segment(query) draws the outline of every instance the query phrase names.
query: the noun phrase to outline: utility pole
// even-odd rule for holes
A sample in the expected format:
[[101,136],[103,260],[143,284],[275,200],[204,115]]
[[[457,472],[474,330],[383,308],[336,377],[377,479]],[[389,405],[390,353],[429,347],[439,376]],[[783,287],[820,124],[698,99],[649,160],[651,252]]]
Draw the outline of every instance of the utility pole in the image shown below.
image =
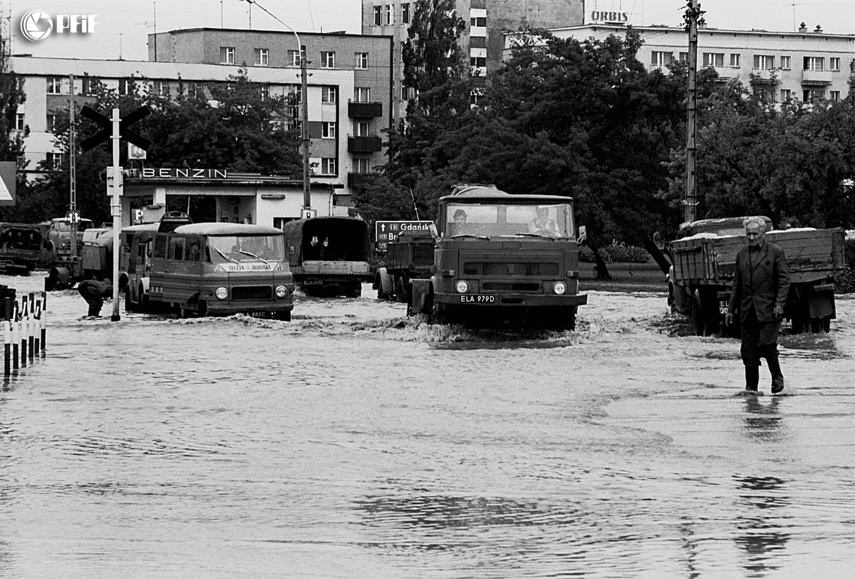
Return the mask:
[[70,198],[69,209],[70,228],[71,232],[70,243],[70,253],[72,260],[78,256],[77,245],[78,217],[77,209],[76,178],[76,132],[75,109],[74,95],[75,87],[75,77],[72,73],[69,77],[69,132],[68,147],[69,169],[69,194]]
[[702,13],[698,0],[690,0],[685,15],[687,21],[689,37],[688,69],[687,110],[686,174],[686,193],[684,201],[684,223],[693,222],[696,218],[697,198],[696,167],[697,149],[696,145],[697,127],[697,54],[698,32],[698,19]]

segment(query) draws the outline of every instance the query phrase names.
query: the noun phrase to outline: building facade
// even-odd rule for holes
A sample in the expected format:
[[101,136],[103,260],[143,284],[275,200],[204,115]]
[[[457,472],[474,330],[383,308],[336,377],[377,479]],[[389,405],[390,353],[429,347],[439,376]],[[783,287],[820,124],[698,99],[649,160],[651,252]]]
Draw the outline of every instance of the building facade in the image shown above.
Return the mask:
[[[541,28],[556,28],[582,24],[584,0],[539,0],[535,2],[522,2],[518,0],[455,0],[455,13],[468,24],[460,37],[460,45],[469,62],[470,73],[475,79],[475,84],[486,84],[486,76],[501,65],[505,43],[504,34],[505,30],[516,30],[522,26]],[[367,35],[387,35],[394,38],[393,93],[393,114],[396,120],[406,115],[407,99],[413,95],[403,83],[403,63],[401,55],[402,44],[406,41],[416,5],[415,0],[362,0],[362,34]]]
[[[826,34],[820,28],[810,31],[803,25],[798,32],[771,32],[763,30],[727,30],[704,27],[698,30],[698,69],[714,68],[721,82],[740,81],[743,85],[765,93],[771,101],[779,103],[796,99],[805,102],[818,98],[838,100],[846,97],[855,66],[855,35]],[[649,70],[664,69],[673,61],[688,61],[688,34],[683,28],[656,26],[633,26],[632,30],[638,32],[643,43],[637,57]],[[577,26],[552,29],[552,34],[559,38],[590,39],[602,39],[610,35],[625,36],[628,27],[620,24]],[[505,57],[510,56],[510,51],[518,40],[518,35],[506,34]]]

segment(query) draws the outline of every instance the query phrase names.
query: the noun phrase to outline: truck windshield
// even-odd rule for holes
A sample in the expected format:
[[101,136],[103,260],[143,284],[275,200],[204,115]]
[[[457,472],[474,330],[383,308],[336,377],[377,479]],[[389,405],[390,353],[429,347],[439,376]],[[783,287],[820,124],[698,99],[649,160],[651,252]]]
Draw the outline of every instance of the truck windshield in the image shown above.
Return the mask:
[[448,203],[446,209],[446,222],[444,226],[444,236],[469,235],[493,237],[498,236],[540,236],[552,238],[574,238],[575,234],[572,205],[568,203],[544,204],[506,204],[486,201],[479,203]]
[[227,262],[258,261],[285,261],[284,238],[280,235],[227,236],[208,236],[211,262],[215,264]]

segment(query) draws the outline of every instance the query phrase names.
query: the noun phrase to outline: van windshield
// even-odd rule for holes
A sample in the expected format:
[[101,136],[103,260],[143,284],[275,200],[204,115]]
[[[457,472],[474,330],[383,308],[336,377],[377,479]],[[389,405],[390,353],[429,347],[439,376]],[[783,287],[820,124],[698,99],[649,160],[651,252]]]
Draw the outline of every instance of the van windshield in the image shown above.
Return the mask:
[[215,264],[228,262],[265,261],[285,261],[284,238],[280,235],[273,235],[257,235],[237,236],[233,235],[215,236],[209,236],[208,241],[211,262]]

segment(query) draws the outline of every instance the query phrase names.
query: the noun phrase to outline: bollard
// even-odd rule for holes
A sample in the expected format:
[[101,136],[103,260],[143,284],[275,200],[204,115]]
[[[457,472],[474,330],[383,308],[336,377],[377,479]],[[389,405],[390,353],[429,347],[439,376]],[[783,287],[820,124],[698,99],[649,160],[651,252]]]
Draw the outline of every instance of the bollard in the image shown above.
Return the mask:
[[11,311],[12,309],[11,298],[7,297],[4,300],[4,375],[8,377],[11,375],[11,343],[12,339],[11,330]]
[[27,365],[27,318],[28,312],[27,295],[21,297],[20,322],[20,366],[24,369]]
[[34,356],[40,357],[40,340],[41,318],[42,317],[41,310],[41,302],[42,301],[38,300],[34,303],[36,304],[35,311],[35,322],[33,331],[34,337],[34,351],[33,349]]
[[41,293],[41,305],[42,303],[41,312],[40,324],[41,340],[41,350],[43,357],[46,351],[46,317],[47,307],[46,300],[47,292],[43,291]]
[[19,348],[17,332],[18,328],[18,302],[16,301],[13,306],[13,311],[11,319],[12,321],[12,348],[13,352],[12,361],[13,370],[18,370],[19,366],[19,361],[18,352]]
[[36,323],[35,310],[35,298],[34,293],[29,293],[28,332],[27,336],[28,342],[28,357],[31,364],[33,362],[35,354],[34,341]]

